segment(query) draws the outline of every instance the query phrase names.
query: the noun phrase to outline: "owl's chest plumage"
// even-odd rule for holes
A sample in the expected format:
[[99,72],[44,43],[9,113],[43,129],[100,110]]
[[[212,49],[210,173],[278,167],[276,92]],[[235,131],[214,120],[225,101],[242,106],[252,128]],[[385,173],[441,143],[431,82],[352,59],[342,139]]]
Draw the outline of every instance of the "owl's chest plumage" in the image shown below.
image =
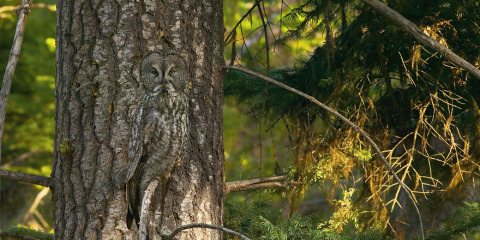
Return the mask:
[[155,101],[148,102],[145,106],[144,111],[146,114],[143,119],[144,143],[144,156],[148,156],[147,164],[157,165],[161,165],[166,169],[158,168],[168,172],[177,162],[182,156],[185,151],[185,145],[187,137],[187,131],[188,123],[186,99],[181,96],[168,98],[161,98]]

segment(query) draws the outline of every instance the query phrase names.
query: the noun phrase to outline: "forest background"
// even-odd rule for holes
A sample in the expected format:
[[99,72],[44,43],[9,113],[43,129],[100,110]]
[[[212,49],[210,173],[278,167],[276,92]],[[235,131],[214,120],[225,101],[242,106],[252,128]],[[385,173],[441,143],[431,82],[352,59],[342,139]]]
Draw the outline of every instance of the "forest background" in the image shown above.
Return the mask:
[[[225,50],[225,63],[242,65],[276,79],[313,96],[334,108],[371,134],[397,173],[413,193],[421,211],[427,235],[429,239],[480,239],[480,213],[478,187],[480,148],[480,79],[476,79],[432,50],[419,44],[413,37],[360,1],[348,0],[300,1],[291,0],[239,1],[224,0]],[[226,200],[225,226],[257,239],[403,239],[418,238],[419,223],[412,205],[367,142],[348,126],[325,111],[303,99],[241,72],[231,71],[225,77],[224,140],[227,181],[286,175],[292,183],[301,181],[301,185],[229,193]],[[53,152],[55,67],[55,1],[35,1],[28,20],[22,52],[13,83],[5,124],[0,168],[49,177]],[[480,4],[477,0],[405,1],[383,1],[420,27],[423,32],[478,67],[480,60]],[[9,232],[13,226],[23,226],[45,232],[52,232],[52,208],[48,188],[2,180],[0,187],[0,232]],[[5,70],[17,20],[15,8],[21,1],[3,0],[0,5],[0,74]]]

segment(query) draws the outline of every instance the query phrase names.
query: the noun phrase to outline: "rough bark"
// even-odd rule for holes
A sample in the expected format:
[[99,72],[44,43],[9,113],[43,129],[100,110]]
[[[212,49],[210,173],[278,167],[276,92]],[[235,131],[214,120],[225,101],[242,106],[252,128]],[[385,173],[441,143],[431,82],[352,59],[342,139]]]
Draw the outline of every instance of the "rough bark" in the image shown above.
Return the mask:
[[[195,0],[173,1],[144,1],[78,0],[74,1],[58,0],[57,5],[57,38],[56,123],[55,148],[52,177],[55,183],[53,190],[55,239],[137,239],[138,231],[128,229],[125,222],[127,213],[125,179],[131,154],[132,128],[139,111],[141,97],[138,92],[139,66],[141,60],[148,52],[162,49],[175,48],[187,52],[188,70],[191,81],[189,143],[190,148],[182,164],[172,175],[164,204],[166,217],[160,228],[165,234],[182,225],[192,223],[206,223],[222,225],[223,201],[224,190],[222,130],[222,102],[223,30],[222,1],[201,1]],[[180,232],[175,239],[220,239],[222,234],[215,230],[195,228]]]

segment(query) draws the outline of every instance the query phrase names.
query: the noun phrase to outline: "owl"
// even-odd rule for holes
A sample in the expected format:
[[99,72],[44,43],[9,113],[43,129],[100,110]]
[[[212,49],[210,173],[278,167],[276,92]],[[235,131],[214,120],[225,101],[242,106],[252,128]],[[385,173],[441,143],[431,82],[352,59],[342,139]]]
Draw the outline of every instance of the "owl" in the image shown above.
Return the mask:
[[137,163],[131,176],[127,178],[127,197],[128,205],[127,224],[130,229],[133,218],[138,225],[140,219],[140,210],[145,191],[151,181],[155,179],[163,183],[167,182],[175,167],[179,165],[184,157],[187,138],[188,118],[187,114],[189,98],[188,76],[186,62],[182,56],[173,51],[156,51],[148,54],[141,63],[140,70],[140,89],[142,96],[142,105],[140,122],[138,127],[140,150]]

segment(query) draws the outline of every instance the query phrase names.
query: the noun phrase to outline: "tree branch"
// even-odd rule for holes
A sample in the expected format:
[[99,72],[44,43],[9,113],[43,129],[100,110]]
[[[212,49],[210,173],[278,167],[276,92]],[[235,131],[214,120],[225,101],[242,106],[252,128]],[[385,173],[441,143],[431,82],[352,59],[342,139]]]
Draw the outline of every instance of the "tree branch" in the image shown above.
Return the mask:
[[42,150],[36,150],[29,152],[21,154],[21,155],[14,159],[2,165],[0,165],[0,169],[3,169],[9,167],[14,164],[27,160],[27,159],[36,155],[43,152]]
[[375,142],[369,137],[369,135],[358,126],[332,108],[331,108],[309,95],[286,85],[262,74],[240,67],[236,66],[229,65],[224,67],[227,69],[231,69],[243,72],[259,78],[263,80],[271,83],[277,86],[289,91],[305,98],[336,116],[351,127],[357,132],[363,136],[372,146],[377,153],[388,170],[394,177],[400,186],[405,192],[412,203],[418,215],[419,220],[422,239],[424,239],[423,223],[421,214],[412,194],[407,187],[398,176],[389,163],[383,155],[382,152]]
[[246,180],[236,181],[226,182],[226,192],[227,194],[231,192],[244,191],[257,189],[277,187],[284,187],[296,185],[302,185],[302,182],[292,181],[283,181],[287,179],[287,176],[275,176],[271,177],[267,177],[263,178]]
[[237,236],[244,240],[250,240],[249,238],[244,235],[240,233],[224,227],[210,224],[200,223],[192,223],[194,224],[189,224],[181,226],[177,228],[171,233],[167,235],[163,234],[160,234],[162,238],[166,240],[170,240],[181,231],[192,228],[207,228],[220,230]]
[[16,172],[0,169],[0,179],[19,181],[34,184],[43,186],[48,187],[52,187],[52,178],[48,177],[41,176],[35,175]]
[[[4,123],[8,100],[8,95],[9,97],[13,77],[18,60],[20,55],[24,34],[26,23],[27,16],[30,10],[31,5],[33,0],[22,0],[21,6],[20,6],[18,14],[19,18],[17,24],[12,47],[6,69],[4,75],[2,84],[2,88],[0,91],[0,144],[3,135],[3,131]],[[0,165],[1,163],[1,143],[0,145]]]
[[465,69],[476,78],[480,81],[480,70],[470,63],[456,54],[448,48],[446,46],[442,45],[429,36],[424,33],[423,30],[391,8],[381,2],[377,0],[361,0],[365,3],[369,5],[376,10],[385,17],[389,19],[412,35],[416,39],[421,43],[429,47],[442,54],[445,58],[449,60],[456,65]]
[[[231,39],[233,35],[234,37],[234,32],[235,32],[237,28],[242,22],[259,4],[261,0],[256,0],[254,4],[241,18],[232,29],[230,33],[227,36],[224,41],[225,44],[229,44],[228,43]],[[235,41],[235,39],[232,40]]]

